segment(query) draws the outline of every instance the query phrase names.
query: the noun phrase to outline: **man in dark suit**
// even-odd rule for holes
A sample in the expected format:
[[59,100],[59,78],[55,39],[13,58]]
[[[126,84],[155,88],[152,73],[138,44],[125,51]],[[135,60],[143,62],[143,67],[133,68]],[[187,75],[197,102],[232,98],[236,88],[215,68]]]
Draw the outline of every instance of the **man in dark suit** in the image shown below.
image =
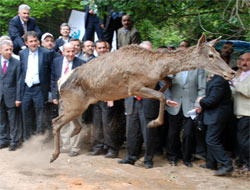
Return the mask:
[[64,43],[66,43],[70,41],[71,37],[69,36],[71,28],[70,27],[68,23],[62,23],[60,26],[60,32],[61,36],[57,39],[56,39],[54,47],[54,50],[57,52],[62,53],[63,50],[62,50]]
[[210,169],[215,170],[217,169],[217,163],[219,163],[223,166],[215,172],[215,175],[224,175],[233,172],[232,161],[228,155],[227,155],[221,142],[222,138],[222,133],[226,126],[226,122],[232,111],[231,106],[231,92],[228,81],[227,81],[220,76],[214,75],[207,84],[206,95],[204,98],[199,98],[198,101],[202,108],[204,116],[203,118],[203,122],[207,127],[206,136],[207,152],[206,165],[201,165],[201,167]]
[[[76,52],[75,47],[73,43],[69,42],[70,43],[65,43],[63,47],[63,56],[54,59],[52,66],[51,77],[51,83],[52,99],[54,104],[58,105],[60,97],[59,98],[57,81],[64,75],[68,72],[77,67],[87,62],[75,56]],[[72,131],[74,130],[74,126],[73,122],[70,122],[70,123],[64,126],[61,130],[60,136],[61,138],[62,143],[61,152],[69,152],[69,156],[76,156],[79,154],[80,148],[81,133],[78,134],[73,137],[71,137]],[[59,115],[63,112],[63,108],[59,105]],[[82,122],[82,117],[79,117],[78,120],[81,125]]]
[[0,60],[1,65],[0,78],[0,149],[9,146],[9,151],[13,151],[16,149],[19,142],[18,129],[18,120],[17,107],[21,106],[20,89],[20,64],[18,60],[12,57],[11,57],[13,49],[13,45],[11,41],[7,40],[0,42],[0,55],[1,53]]
[[28,47],[28,48],[20,52],[21,73],[22,73],[21,83],[22,101],[22,105],[23,127],[24,132],[23,136],[25,141],[31,136],[32,132],[32,114],[30,111],[32,106],[34,107],[36,122],[36,133],[43,133],[44,131],[42,124],[42,119],[44,108],[44,103],[48,100],[48,95],[50,79],[50,70],[52,59],[51,52],[46,49],[39,46],[38,34],[34,31],[30,31],[25,34],[24,39],[25,43]]
[[[119,161],[120,164],[129,164],[134,165],[134,164],[138,158],[141,151],[141,145],[144,140],[145,155],[144,153],[144,165],[147,169],[153,167],[153,158],[155,149],[157,144],[158,144],[157,140],[158,136],[158,128],[147,128],[148,123],[152,120],[157,118],[159,111],[159,105],[160,105],[158,100],[150,99],[143,99],[139,97],[129,97],[125,99],[126,121],[126,126],[127,148],[128,152],[125,159]],[[152,49],[152,45],[151,42],[145,41],[140,44],[140,46],[148,49]],[[177,106],[176,102],[170,101],[171,106]],[[154,89],[159,90],[160,88],[159,83]]]
[[26,46],[24,42],[24,34],[28,31],[34,31],[38,33],[39,38],[39,40],[42,34],[36,23],[35,19],[29,16],[30,12],[30,8],[28,5],[24,4],[23,4],[21,6],[20,4],[18,11],[18,15],[11,19],[9,23],[9,34],[13,42],[14,48],[14,52],[15,54],[19,54],[19,51],[22,50],[26,48]]

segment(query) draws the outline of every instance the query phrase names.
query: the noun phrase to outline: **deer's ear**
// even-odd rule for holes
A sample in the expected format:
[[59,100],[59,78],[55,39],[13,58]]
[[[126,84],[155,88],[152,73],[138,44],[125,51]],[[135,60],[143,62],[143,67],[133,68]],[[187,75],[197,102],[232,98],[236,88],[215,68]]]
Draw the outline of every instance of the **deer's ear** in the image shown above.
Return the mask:
[[202,46],[205,41],[206,37],[207,36],[203,33],[198,42],[197,47],[197,48],[202,47]]
[[212,47],[215,47],[216,45],[220,40],[222,36],[218,37],[218,38],[211,41],[206,44]]

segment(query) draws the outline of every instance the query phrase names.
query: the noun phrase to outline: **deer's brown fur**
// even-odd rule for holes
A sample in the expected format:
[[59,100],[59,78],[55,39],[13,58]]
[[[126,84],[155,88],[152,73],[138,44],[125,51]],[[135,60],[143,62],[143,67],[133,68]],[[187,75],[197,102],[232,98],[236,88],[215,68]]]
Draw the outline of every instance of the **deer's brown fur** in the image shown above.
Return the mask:
[[181,71],[199,68],[205,69],[214,74],[220,75],[227,79],[232,79],[234,73],[220,57],[219,53],[212,47],[220,38],[204,45],[205,35],[202,35],[197,45],[182,51],[163,53],[143,48],[137,45],[130,45],[113,52],[94,59],[88,63],[81,66],[73,70],[58,82],[59,90],[64,110],[63,114],[53,120],[55,146],[56,150],[52,156],[51,162],[55,160],[60,154],[60,129],[67,123],[73,120],[76,126],[72,136],[76,134],[80,131],[80,126],[76,119],[79,116],[87,109],[89,105],[101,101],[116,100],[132,96],[139,96],[145,98],[152,98],[160,100],[160,108],[158,117],[149,123],[147,127],[154,127],[162,124],[164,116],[164,107],[166,99],[164,94],[160,91],[153,90],[159,80],[162,80],[171,74],[175,74]]

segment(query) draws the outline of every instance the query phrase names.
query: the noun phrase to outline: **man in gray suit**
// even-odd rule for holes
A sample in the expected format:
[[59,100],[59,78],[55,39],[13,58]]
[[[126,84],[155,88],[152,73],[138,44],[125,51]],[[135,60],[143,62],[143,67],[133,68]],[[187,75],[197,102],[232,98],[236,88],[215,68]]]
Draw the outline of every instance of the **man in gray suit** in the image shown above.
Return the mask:
[[[176,165],[176,164],[181,153],[180,133],[182,127],[183,130],[183,142],[183,161],[186,166],[192,167],[191,158],[193,145],[194,133],[194,125],[192,119],[188,116],[187,112],[193,109],[198,113],[202,112],[200,106],[196,100],[199,97],[205,96],[206,79],[205,72],[199,68],[195,70],[181,72],[175,75],[172,80],[172,85],[169,91],[168,98],[178,103],[178,107],[166,107],[169,114],[169,122],[167,142],[167,151],[168,159],[171,165]],[[182,50],[188,47],[181,46]]]
[[17,107],[21,106],[20,95],[20,65],[19,61],[11,56],[13,49],[13,43],[9,40],[5,40],[0,42],[0,61],[1,65],[0,74],[0,149],[9,146],[9,151],[13,151],[16,149],[19,142],[18,127],[18,120]]

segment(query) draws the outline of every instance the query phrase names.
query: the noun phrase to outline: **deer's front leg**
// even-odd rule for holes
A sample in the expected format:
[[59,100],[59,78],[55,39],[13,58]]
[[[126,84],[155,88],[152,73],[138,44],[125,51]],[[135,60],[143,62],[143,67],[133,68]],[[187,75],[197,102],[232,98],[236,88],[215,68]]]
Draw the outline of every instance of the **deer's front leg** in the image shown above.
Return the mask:
[[164,120],[164,110],[166,98],[164,94],[163,93],[146,87],[142,87],[139,91],[135,92],[134,95],[139,96],[143,98],[151,98],[156,99],[160,101],[160,105],[158,117],[150,122],[149,122],[148,126],[149,128],[154,127],[156,127],[163,124]]

